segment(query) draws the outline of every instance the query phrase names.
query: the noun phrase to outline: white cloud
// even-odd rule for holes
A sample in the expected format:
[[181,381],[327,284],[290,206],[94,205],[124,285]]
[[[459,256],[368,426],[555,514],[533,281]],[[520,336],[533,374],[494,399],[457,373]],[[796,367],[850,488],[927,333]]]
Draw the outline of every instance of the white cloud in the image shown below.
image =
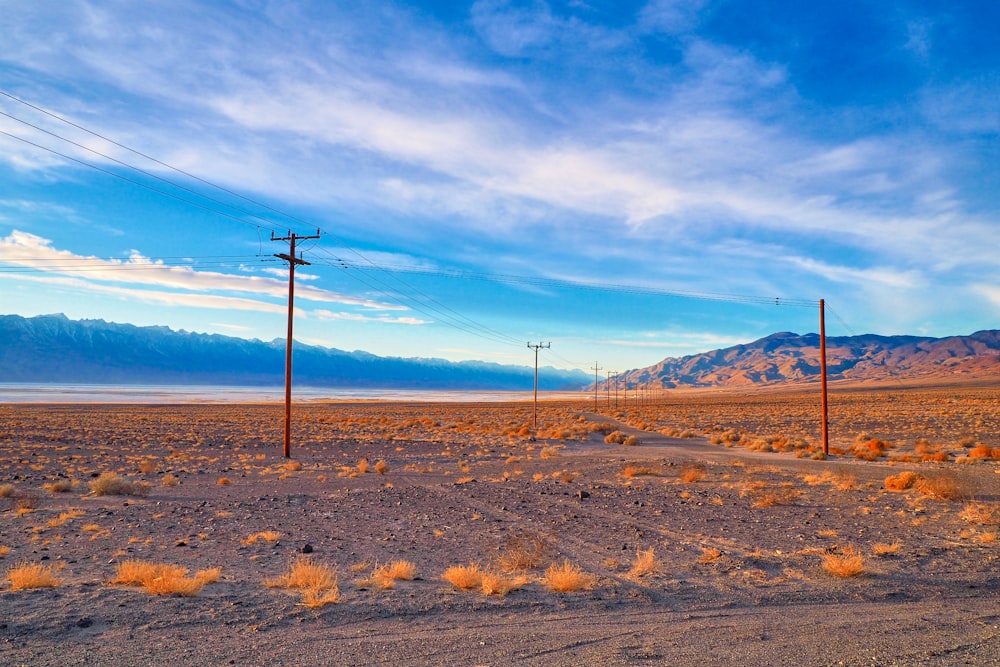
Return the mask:
[[[127,260],[103,259],[91,256],[80,256],[68,251],[54,248],[51,241],[32,234],[15,230],[5,238],[0,239],[0,261],[53,274],[80,274],[85,282],[95,285],[102,282],[123,283],[198,292],[239,292],[278,298],[287,298],[287,283],[281,280],[256,276],[235,275],[209,271],[199,271],[189,267],[168,266],[133,252]],[[312,286],[296,286],[296,296],[308,301],[340,303],[378,310],[409,310],[405,307],[333,292]]]

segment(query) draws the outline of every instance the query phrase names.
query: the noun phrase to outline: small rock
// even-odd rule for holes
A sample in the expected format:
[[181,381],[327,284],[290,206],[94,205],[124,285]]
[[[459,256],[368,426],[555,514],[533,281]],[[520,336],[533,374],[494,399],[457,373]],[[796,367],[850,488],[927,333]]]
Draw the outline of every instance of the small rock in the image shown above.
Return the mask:
[[306,554],[308,554],[313,553],[314,549],[313,549],[312,545],[307,543],[301,549],[301,553]]

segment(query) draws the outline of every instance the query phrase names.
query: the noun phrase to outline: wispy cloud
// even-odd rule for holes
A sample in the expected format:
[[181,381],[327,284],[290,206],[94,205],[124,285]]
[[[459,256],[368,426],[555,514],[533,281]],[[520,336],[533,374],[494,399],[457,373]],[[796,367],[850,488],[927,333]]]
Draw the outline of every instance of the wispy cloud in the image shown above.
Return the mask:
[[[77,255],[69,251],[54,248],[51,240],[16,230],[0,240],[0,261],[52,274],[83,275],[82,281],[92,284],[108,282],[199,292],[234,292],[281,298],[287,297],[287,282],[272,278],[228,274],[212,271],[201,271],[188,267],[166,265],[143,256],[134,251],[128,259],[120,260]],[[338,293],[307,285],[297,287],[296,296],[309,301],[338,303],[378,310],[409,310],[405,307]],[[178,294],[178,300],[189,298]]]

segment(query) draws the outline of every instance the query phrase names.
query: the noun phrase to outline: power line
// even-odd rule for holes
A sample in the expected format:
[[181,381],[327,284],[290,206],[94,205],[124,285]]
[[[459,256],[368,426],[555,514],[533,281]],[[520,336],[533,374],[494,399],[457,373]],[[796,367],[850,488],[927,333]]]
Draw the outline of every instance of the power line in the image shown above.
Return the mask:
[[259,220],[264,223],[264,227],[273,231],[278,229],[269,227],[272,222],[254,213],[214,198],[205,195],[190,188],[108,155],[50,131],[1,111],[0,115],[4,116],[86,151],[161,182],[177,188],[185,192]]
[[40,107],[32,104],[5,91],[0,90],[1,95],[91,135],[173,171],[193,179],[206,185],[294,221],[305,224],[305,222],[253,199],[184,170],[121,143]]
[[41,145],[19,136],[0,130],[0,134],[7,136],[58,156],[62,158],[76,163],[137,186],[176,200],[236,221],[259,228],[259,225],[200,203],[160,189],[95,165]]

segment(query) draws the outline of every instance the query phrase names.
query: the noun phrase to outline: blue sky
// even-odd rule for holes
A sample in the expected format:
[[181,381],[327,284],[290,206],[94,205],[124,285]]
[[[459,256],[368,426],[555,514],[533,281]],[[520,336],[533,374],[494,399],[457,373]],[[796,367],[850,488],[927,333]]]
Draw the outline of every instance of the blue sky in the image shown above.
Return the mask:
[[[374,354],[531,363],[526,341],[552,341],[543,364],[624,370],[785,331],[817,331],[817,309],[793,301],[827,299],[829,335],[860,333],[950,335],[997,327],[1000,313],[1000,40],[1000,2],[852,2],[732,1],[391,3],[118,1],[41,3],[0,1],[0,90],[36,107],[1,96],[0,100],[0,313],[52,313],[265,339],[284,337],[286,275],[270,232],[323,235],[300,246],[311,264],[297,270],[297,340]],[[683,297],[679,293],[780,297],[779,304]]]

